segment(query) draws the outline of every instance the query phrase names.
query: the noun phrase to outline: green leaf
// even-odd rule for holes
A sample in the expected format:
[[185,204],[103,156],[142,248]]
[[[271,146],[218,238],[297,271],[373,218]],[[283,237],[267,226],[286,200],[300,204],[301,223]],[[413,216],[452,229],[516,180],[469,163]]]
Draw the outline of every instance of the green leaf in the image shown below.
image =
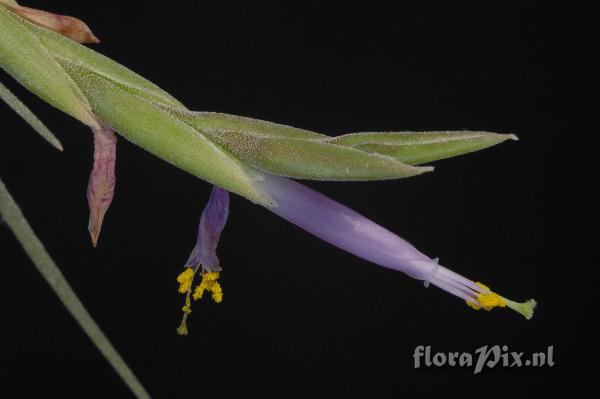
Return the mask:
[[66,308],[90,339],[138,399],[151,398],[145,389],[86,309],[58,267],[54,262],[32,229],[2,181],[0,179],[0,215],[7,224],[35,266]]
[[408,164],[415,165],[452,157],[472,152],[489,147],[510,139],[517,140],[517,136],[510,134],[500,134],[487,132],[469,131],[444,131],[442,132],[410,132],[354,133],[341,136],[330,139],[331,143],[348,146],[370,152],[386,155]]
[[14,111],[20,116],[39,134],[47,141],[58,150],[63,151],[63,148],[61,143],[55,136],[17,97],[6,87],[0,82],[0,98]]

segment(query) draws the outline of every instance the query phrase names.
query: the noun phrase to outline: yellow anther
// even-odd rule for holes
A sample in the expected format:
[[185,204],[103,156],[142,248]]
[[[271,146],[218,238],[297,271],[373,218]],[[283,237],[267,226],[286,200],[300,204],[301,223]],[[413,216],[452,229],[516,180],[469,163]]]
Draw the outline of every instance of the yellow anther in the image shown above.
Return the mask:
[[481,308],[481,306],[473,302],[467,301],[466,300],[466,304],[470,307],[476,310],[482,309]]
[[478,303],[475,303],[467,301],[467,305],[476,310],[478,310],[482,308],[489,311],[495,307],[505,307],[506,305],[505,299],[490,290],[490,288],[481,283],[477,282],[475,284],[481,288],[490,292],[486,293],[481,293],[477,295],[477,299]]
[[178,290],[181,293],[186,294],[185,304],[182,308],[183,313],[183,317],[180,325],[177,330],[178,334],[183,335],[187,335],[188,332],[187,327],[187,318],[191,312],[191,302],[190,297],[192,284],[196,271],[192,268],[186,268],[177,278],[177,282],[179,282],[180,286]]
[[219,277],[219,272],[209,272],[200,274],[202,279],[199,285],[195,288],[193,296],[194,300],[201,299],[205,291],[212,293],[212,298],[215,302],[219,303],[222,301],[223,295],[222,289],[220,283],[217,281]]
[[219,272],[213,272],[201,273],[201,281],[194,291],[193,295],[191,295],[191,288],[197,269],[188,268],[177,277],[177,281],[181,284],[178,290],[181,293],[186,294],[185,304],[182,308],[183,314],[182,320],[177,330],[178,334],[183,335],[188,335],[187,322],[187,317],[192,312],[191,307],[191,301],[190,296],[193,296],[194,300],[200,299],[203,295],[204,291],[210,292],[214,301],[218,303],[222,301],[223,296],[222,289],[218,281],[219,276]]
[[195,274],[192,268],[186,268],[186,270],[180,274],[177,278],[177,282],[179,282],[180,286],[178,290],[181,293],[187,293],[190,288]]

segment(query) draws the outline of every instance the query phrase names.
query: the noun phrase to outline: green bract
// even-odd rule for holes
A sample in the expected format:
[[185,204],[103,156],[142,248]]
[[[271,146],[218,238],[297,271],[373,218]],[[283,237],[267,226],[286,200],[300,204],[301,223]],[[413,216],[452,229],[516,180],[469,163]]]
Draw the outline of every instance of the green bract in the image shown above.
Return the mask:
[[97,126],[97,122],[84,95],[70,77],[61,67],[46,47],[42,45],[36,33],[40,29],[29,29],[35,26],[6,9],[4,5],[0,5],[0,66],[24,86],[45,101],[90,126]]
[[240,121],[221,114],[207,113],[178,113],[174,113],[195,128],[208,138],[222,146],[252,167],[274,174],[297,178],[323,180],[372,180],[391,179],[416,175],[432,169],[425,167],[414,167],[403,163],[393,158],[376,153],[370,153],[347,146],[330,143],[330,137],[290,127],[258,121],[246,124],[234,123]]
[[324,180],[382,180],[413,176],[434,169],[415,165],[466,153],[493,145],[516,136],[482,132],[357,133],[333,137],[288,126],[248,118],[216,113],[190,111],[172,96],[139,75],[106,57],[57,33],[33,24],[0,5],[0,66],[31,91],[49,103],[94,128],[101,122],[111,127],[130,141],[191,174],[266,206],[275,206],[274,201],[256,185],[265,172],[294,178]]
[[488,132],[466,131],[444,131],[442,132],[404,132],[400,133],[388,132],[354,133],[332,138],[331,143],[351,146],[365,151],[388,155],[407,164],[415,165],[464,154],[486,148],[510,139],[516,140],[517,136],[510,134],[500,134]]

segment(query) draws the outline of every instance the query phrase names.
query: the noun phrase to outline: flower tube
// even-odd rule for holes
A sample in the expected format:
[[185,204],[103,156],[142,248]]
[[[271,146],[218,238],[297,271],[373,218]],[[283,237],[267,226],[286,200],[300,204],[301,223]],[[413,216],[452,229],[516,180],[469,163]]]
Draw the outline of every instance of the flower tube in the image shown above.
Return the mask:
[[267,208],[292,223],[339,248],[378,265],[403,272],[413,278],[424,281],[425,286],[432,284],[464,300],[472,308],[490,310],[495,307],[508,307],[520,313],[528,319],[532,317],[536,304],[535,300],[518,303],[507,299],[493,292],[486,286],[463,277],[438,264],[437,259],[431,259],[415,248],[412,244],[347,207],[293,180],[266,174],[264,179],[258,184],[277,202],[277,206]]

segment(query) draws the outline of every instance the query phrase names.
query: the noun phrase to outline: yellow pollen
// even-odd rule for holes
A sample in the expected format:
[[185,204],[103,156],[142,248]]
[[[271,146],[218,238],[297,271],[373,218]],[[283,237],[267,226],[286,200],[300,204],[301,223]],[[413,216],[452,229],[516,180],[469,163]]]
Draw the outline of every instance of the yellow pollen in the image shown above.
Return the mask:
[[183,272],[177,277],[177,281],[180,285],[178,291],[183,294],[186,294],[185,304],[182,308],[183,314],[182,320],[179,327],[177,329],[178,334],[183,335],[188,335],[187,322],[187,318],[191,312],[191,302],[190,297],[192,284],[196,271],[192,268],[186,268],[184,272]]
[[191,302],[189,296],[189,294],[186,298],[185,304],[182,308],[182,311],[187,314],[190,314],[191,312]]
[[202,279],[199,285],[194,289],[193,299],[196,300],[201,299],[205,291],[212,293],[212,298],[215,302],[219,303],[222,301],[223,295],[222,289],[220,284],[218,281],[219,276],[219,272],[208,272],[200,274]]
[[489,291],[489,293],[481,293],[477,295],[477,299],[478,303],[466,301],[467,305],[476,310],[478,310],[482,308],[489,311],[495,307],[505,307],[506,303],[502,297],[495,293],[491,291],[488,287],[481,283],[477,282],[475,284],[481,288],[485,290]]
[[186,270],[180,274],[177,278],[177,282],[179,282],[180,286],[178,290],[181,293],[186,293],[190,288],[195,274],[192,268],[186,268]]
[[178,334],[183,335],[188,335],[187,322],[187,318],[192,311],[191,308],[191,302],[190,295],[195,300],[202,298],[205,291],[210,292],[214,301],[218,303],[222,302],[223,294],[220,283],[218,282],[219,272],[212,272],[200,273],[201,277],[201,281],[195,289],[193,295],[191,289],[194,277],[198,269],[186,268],[187,269],[176,278],[180,285],[178,291],[186,295],[184,307],[182,307],[183,315],[182,320],[177,330]]

